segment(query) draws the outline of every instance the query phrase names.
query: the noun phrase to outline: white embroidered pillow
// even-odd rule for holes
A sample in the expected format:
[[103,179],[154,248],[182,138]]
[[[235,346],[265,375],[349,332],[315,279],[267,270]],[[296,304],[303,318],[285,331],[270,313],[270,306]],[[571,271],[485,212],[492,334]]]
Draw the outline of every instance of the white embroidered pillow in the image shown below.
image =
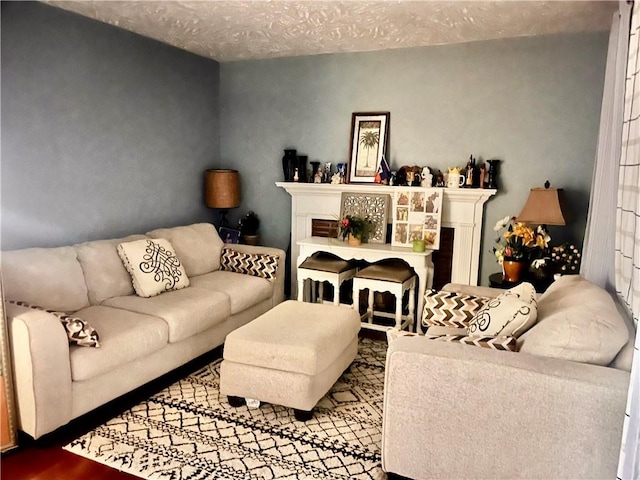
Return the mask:
[[167,291],[176,290],[189,286],[189,281],[183,266],[177,257],[171,243],[165,239],[144,239],[125,243],[120,243],[117,248],[118,253],[122,260],[125,267],[131,276],[133,285],[137,295],[143,297],[151,297]]
[[467,331],[468,335],[512,336],[517,337],[529,329],[535,322],[537,318],[537,305],[535,299],[535,289],[529,284],[522,284],[505,292],[492,300],[475,315],[470,322]]

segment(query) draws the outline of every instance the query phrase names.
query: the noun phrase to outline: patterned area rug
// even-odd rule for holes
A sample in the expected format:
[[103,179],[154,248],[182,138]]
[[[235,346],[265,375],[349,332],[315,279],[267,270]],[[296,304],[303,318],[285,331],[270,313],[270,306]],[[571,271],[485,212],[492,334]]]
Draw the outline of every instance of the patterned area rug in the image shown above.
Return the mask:
[[357,357],[348,373],[344,374],[317,406],[312,420],[304,423],[295,420],[292,409],[264,403],[259,408],[231,407],[219,392],[219,369],[221,360],[217,360],[67,445],[66,450],[128,473],[148,479],[229,479],[386,479],[381,467],[380,448],[386,342],[361,339]]

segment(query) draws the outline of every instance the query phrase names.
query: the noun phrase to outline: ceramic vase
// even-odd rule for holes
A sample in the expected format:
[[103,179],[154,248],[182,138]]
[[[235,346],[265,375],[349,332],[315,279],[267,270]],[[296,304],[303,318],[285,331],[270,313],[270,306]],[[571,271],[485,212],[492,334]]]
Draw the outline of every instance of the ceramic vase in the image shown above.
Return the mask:
[[285,149],[284,151],[285,153],[282,159],[284,178],[285,181],[289,182],[293,181],[294,173],[297,166],[297,153],[295,149]]
[[527,262],[522,261],[503,260],[503,276],[505,281],[512,283],[516,283],[522,280],[523,276],[526,272]]
[[360,246],[361,244],[361,238],[359,237],[357,237],[351,234],[349,234],[348,237],[348,245],[353,246]]

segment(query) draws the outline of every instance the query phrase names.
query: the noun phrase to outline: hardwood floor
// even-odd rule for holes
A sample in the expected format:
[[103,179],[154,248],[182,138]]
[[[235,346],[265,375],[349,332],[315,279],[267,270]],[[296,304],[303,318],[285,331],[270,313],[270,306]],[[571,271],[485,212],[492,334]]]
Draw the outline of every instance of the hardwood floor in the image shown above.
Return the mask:
[[[19,447],[2,455],[0,459],[0,479],[5,480],[129,480],[139,478],[63,450],[63,446],[95,427],[142,401],[150,396],[210,362],[222,356],[222,347],[219,347],[160,378],[72,422],[52,435],[46,436],[36,442],[25,436],[20,438]],[[360,336],[382,340],[385,338],[385,333],[362,330]]]

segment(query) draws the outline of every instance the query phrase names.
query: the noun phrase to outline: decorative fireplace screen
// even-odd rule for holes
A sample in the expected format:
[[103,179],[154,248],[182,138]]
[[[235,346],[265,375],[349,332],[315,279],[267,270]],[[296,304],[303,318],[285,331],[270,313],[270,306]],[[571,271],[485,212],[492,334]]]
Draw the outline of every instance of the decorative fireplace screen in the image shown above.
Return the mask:
[[387,223],[388,213],[390,201],[390,195],[386,194],[351,193],[347,192],[343,192],[341,196],[341,208],[340,217],[341,219],[348,215],[370,218],[374,224],[375,228],[374,232],[368,238],[369,243],[386,243]]

